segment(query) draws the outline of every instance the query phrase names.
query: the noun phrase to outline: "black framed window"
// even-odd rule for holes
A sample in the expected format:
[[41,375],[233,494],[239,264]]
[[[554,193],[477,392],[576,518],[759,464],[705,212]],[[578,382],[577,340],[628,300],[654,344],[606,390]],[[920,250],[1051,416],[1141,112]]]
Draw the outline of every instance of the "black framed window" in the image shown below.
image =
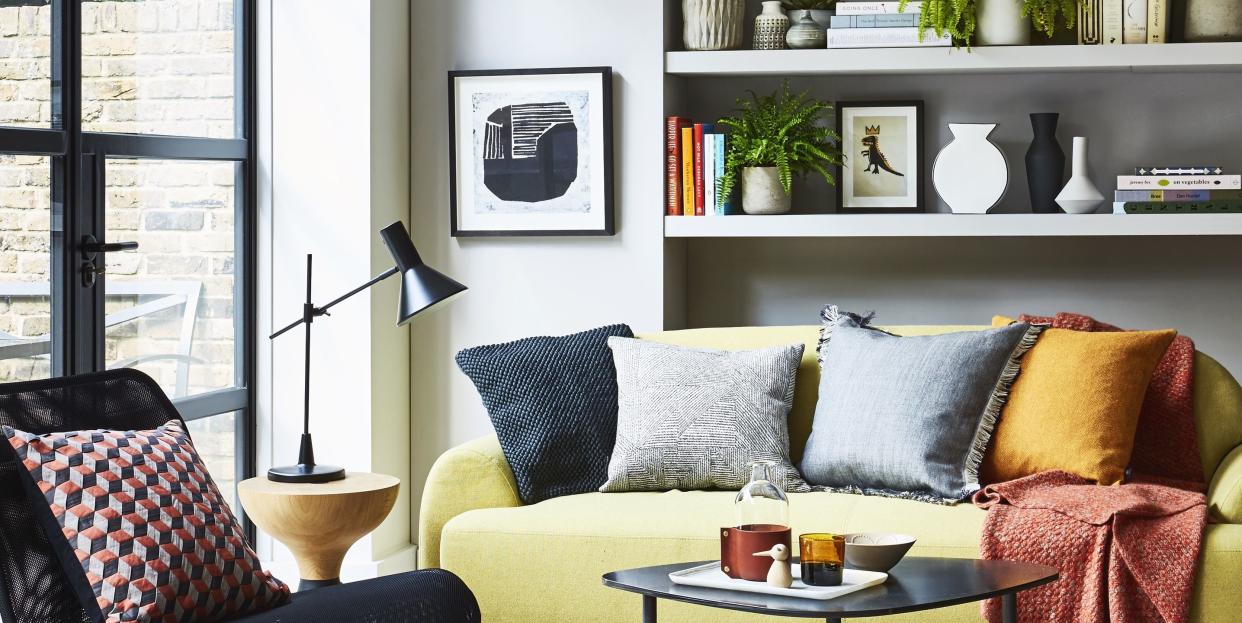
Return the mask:
[[254,275],[256,204],[254,189],[254,6],[251,0],[0,0],[0,382],[128,367],[140,369],[154,377],[178,407],[219,484],[225,489],[254,472]]

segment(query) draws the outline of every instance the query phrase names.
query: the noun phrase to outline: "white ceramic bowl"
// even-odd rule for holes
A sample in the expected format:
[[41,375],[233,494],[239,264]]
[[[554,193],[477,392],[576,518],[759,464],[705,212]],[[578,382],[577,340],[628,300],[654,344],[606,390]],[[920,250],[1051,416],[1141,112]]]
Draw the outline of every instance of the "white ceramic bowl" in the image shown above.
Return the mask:
[[866,571],[887,572],[899,563],[916,541],[914,537],[903,534],[874,532],[845,534],[845,552],[847,567]]

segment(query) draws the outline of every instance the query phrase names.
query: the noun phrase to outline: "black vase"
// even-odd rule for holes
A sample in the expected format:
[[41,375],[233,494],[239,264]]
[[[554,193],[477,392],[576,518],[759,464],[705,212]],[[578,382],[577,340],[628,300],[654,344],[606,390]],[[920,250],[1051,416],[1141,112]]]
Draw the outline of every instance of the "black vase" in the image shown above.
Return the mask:
[[1059,113],[1034,113],[1030,115],[1034,137],[1025,158],[1032,210],[1035,213],[1062,213],[1055,200],[1065,184],[1064,172],[1066,157],[1056,138],[1056,131],[1059,117]]

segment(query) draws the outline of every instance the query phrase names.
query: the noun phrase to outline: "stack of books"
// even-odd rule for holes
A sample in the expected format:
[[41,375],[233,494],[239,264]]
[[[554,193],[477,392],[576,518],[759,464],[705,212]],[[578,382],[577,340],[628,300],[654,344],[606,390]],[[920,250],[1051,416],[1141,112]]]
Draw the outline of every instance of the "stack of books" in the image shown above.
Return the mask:
[[919,24],[922,1],[910,1],[903,12],[899,12],[900,1],[889,1],[853,1],[839,2],[835,5],[836,13],[831,20],[831,27],[827,32],[827,48],[931,47],[943,47],[952,45],[951,37],[947,34],[943,37],[938,37],[931,31],[924,33],[923,41],[919,40]]
[[1217,167],[1168,167],[1136,168],[1133,175],[1119,176],[1114,205],[1114,213],[1121,214],[1194,213],[1242,213],[1242,175],[1229,175]]
[[667,158],[666,164],[667,182],[666,215],[671,216],[722,216],[732,213],[733,197],[721,197],[719,180],[724,176],[725,162],[726,135],[716,132],[713,123],[696,123],[686,118],[674,116],[666,120],[666,136]]
[[1079,0],[1078,37],[1080,44],[1155,44],[1166,43],[1169,34],[1170,0]]

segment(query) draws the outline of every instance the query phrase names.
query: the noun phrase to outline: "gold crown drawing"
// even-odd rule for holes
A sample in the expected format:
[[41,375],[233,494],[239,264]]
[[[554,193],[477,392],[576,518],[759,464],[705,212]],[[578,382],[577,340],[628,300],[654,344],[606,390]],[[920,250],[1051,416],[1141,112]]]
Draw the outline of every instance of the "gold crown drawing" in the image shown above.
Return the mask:
[[865,136],[879,136],[881,132],[881,126],[877,125],[875,126],[865,126]]

